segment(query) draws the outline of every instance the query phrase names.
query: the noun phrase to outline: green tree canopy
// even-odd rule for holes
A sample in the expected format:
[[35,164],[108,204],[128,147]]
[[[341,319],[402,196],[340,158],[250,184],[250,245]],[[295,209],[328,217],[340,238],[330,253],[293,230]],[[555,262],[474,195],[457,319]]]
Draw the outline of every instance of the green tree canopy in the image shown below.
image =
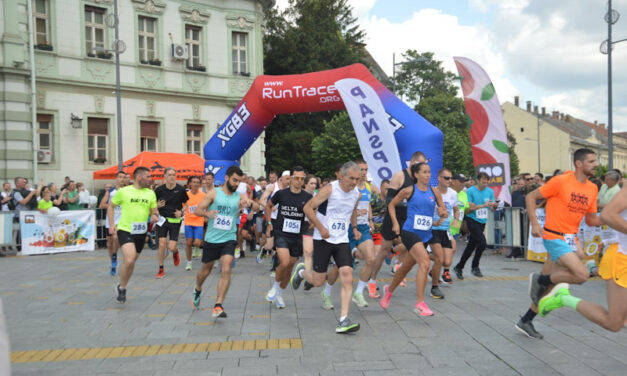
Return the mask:
[[313,138],[312,144],[312,157],[314,172],[320,176],[327,177],[335,177],[335,168],[337,164],[358,159],[362,156],[352,123],[347,112],[343,111],[338,113],[330,120],[324,122],[324,127],[323,132]]

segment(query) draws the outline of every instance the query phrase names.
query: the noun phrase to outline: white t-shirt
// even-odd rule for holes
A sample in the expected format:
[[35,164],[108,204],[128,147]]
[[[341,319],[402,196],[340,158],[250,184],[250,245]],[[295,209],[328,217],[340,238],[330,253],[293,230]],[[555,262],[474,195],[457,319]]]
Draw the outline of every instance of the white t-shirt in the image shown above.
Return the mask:
[[[6,204],[2,204],[1,209],[1,211],[9,211],[9,208],[8,203],[4,203]],[[4,199],[11,194],[9,193],[11,192],[6,192],[2,191],[1,193],[0,191],[1,198]]]
[[323,226],[327,228],[330,234],[330,238],[323,239],[318,229],[314,229],[313,239],[318,240],[324,240],[329,243],[335,244],[348,243],[348,229],[353,211],[360,196],[360,192],[356,188],[346,193],[340,186],[338,181],[331,182],[332,191],[330,196],[325,203],[319,206],[316,213],[317,218],[321,222]]

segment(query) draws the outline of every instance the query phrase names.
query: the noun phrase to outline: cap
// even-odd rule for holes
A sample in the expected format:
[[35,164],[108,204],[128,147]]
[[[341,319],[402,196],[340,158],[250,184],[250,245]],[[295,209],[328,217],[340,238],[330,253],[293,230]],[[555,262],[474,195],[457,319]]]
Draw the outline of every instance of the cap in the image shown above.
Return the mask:
[[281,177],[285,176],[289,176],[291,175],[289,170],[286,170],[282,172]]
[[464,182],[468,180],[464,175],[460,173],[461,174],[454,174],[452,177],[453,180],[458,180],[462,182]]

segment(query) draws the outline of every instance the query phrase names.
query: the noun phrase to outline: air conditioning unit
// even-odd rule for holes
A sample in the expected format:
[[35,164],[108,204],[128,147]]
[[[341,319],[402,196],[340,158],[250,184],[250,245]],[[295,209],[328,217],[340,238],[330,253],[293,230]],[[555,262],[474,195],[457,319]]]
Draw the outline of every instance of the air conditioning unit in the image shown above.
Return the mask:
[[52,158],[52,154],[51,150],[45,149],[41,150],[38,150],[37,157],[38,164],[39,163],[51,163]]
[[188,59],[188,45],[172,44],[172,58],[175,60],[183,60]]

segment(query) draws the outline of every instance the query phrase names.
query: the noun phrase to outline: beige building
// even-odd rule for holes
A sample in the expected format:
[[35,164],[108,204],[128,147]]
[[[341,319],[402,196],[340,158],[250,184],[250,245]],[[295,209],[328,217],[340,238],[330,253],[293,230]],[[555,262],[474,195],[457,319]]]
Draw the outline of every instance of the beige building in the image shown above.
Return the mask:
[[[593,150],[599,155],[599,164],[608,165],[608,133],[603,124],[588,122],[557,111],[548,114],[543,107],[539,112],[537,106],[532,109],[531,102],[527,102],[526,108],[520,108],[517,96],[514,103],[505,102],[502,106],[504,120],[507,128],[514,136],[517,142],[515,151],[520,161],[520,171],[532,173],[539,172],[551,176],[556,169],[565,170],[573,169],[572,157],[575,150],[586,147]],[[623,171],[627,171],[627,138],[615,133],[613,159],[614,167]]]

